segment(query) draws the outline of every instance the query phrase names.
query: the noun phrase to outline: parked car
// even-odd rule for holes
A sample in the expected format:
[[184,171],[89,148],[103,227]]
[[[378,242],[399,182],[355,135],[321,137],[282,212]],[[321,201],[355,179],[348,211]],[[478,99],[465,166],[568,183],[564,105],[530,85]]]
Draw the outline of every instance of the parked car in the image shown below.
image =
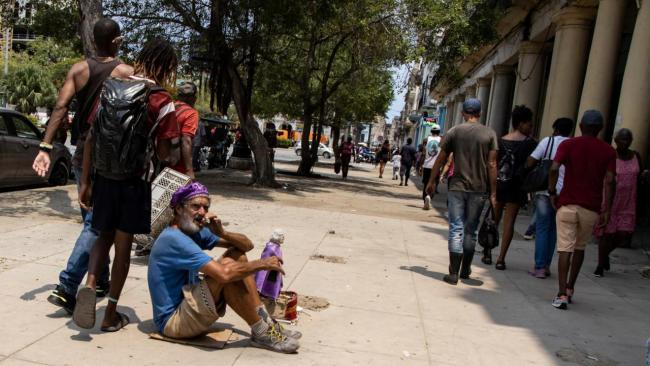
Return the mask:
[[71,171],[71,154],[65,146],[58,142],[54,143],[54,148],[50,154],[51,160],[50,170],[45,178],[38,176],[32,168],[34,159],[39,151],[39,145],[42,139],[42,132],[24,116],[16,111],[0,108],[0,187],[14,187],[33,184],[46,183],[53,185],[66,185]]
[[[326,159],[330,159],[334,154],[333,150],[329,147],[325,145],[322,143],[320,143],[318,149],[318,156],[322,156]],[[298,141],[294,147],[296,155],[300,156],[301,154],[301,143],[299,142]]]

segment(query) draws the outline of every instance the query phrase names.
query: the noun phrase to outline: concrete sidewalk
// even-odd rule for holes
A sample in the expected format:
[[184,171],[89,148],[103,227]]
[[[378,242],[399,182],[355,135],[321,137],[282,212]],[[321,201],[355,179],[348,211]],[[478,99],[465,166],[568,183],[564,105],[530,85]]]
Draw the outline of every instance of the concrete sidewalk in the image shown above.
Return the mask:
[[[226,349],[213,350],[149,340],[147,335],[152,329],[152,313],[146,278],[147,267],[143,258],[134,258],[119,308],[132,319],[132,324],[115,334],[79,330],[65,313],[45,300],[55,285],[81,227],[74,186],[48,188],[0,193],[0,299],[0,365],[173,364],[264,365],[592,365],[643,365],[646,338],[650,337],[650,280],[641,277],[637,269],[649,263],[641,251],[623,250],[614,251],[612,270],[603,278],[592,277],[597,247],[590,246],[574,300],[568,311],[555,310],[550,303],[556,291],[556,276],[541,281],[526,274],[533,260],[533,243],[515,238],[507,258],[508,270],[501,272],[481,264],[477,254],[472,280],[453,287],[441,281],[448,264],[444,196],[437,197],[432,211],[422,211],[417,187],[400,187],[389,178],[379,179],[370,164],[353,169],[347,182],[333,175],[330,165],[324,164],[315,169],[324,179],[304,179],[283,175],[277,176],[285,189],[271,190],[247,187],[245,173],[216,170],[201,174],[198,179],[207,183],[213,195],[212,207],[229,225],[226,229],[245,233],[257,244],[249,258],[257,258],[274,227],[285,228],[285,289],[326,299],[330,306],[319,311],[306,310],[295,327],[304,333],[299,355],[282,355],[248,347],[248,328],[230,309],[220,322],[237,330]],[[526,228],[527,217],[522,215],[517,224],[518,231]],[[278,169],[295,170],[295,165],[278,164]],[[105,299],[97,307],[104,309]]]

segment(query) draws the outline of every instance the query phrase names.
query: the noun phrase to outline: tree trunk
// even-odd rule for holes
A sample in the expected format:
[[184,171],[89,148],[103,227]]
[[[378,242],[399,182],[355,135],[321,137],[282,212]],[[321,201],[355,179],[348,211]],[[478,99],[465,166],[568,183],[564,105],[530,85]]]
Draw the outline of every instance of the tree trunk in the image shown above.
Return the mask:
[[96,54],[96,50],[94,42],[93,31],[94,25],[98,20],[102,18],[103,11],[102,0],[78,0],[81,21],[79,27],[79,32],[84,50],[85,58],[94,57]]
[[311,175],[311,171],[313,166],[313,162],[311,158],[309,139],[310,132],[311,132],[313,116],[312,107],[310,106],[305,106],[303,109],[303,130],[301,138],[301,161],[297,173],[298,175],[307,176]]
[[322,135],[324,119],[322,116],[319,116],[319,119],[316,125],[314,133],[314,138],[311,145],[310,150],[312,161],[315,163],[318,159],[318,149]]
[[340,124],[333,124],[332,127],[332,146],[334,153],[337,158],[340,156],[339,151],[340,146],[339,146],[341,127],[340,129]]
[[233,64],[229,64],[227,70],[232,82],[232,96],[238,115],[243,132],[254,156],[254,165],[251,183],[274,188],[280,187],[280,185],[275,179],[275,172],[268,151],[268,145],[259,128],[257,123],[250,113],[250,104],[246,102],[245,91],[242,81]]

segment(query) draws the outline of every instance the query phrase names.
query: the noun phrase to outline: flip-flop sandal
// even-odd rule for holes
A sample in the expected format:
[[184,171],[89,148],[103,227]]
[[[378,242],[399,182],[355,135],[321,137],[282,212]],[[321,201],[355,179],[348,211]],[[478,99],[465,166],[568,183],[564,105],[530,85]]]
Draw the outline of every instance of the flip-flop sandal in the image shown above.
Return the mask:
[[121,329],[130,323],[130,320],[127,315],[117,312],[117,314],[120,319],[118,323],[114,325],[105,327],[103,325],[100,329],[101,331],[106,332],[115,332]]
[[80,327],[86,329],[92,329],[95,324],[95,319],[96,291],[91,288],[84,287],[77,293],[76,303],[73,314],[73,321]]

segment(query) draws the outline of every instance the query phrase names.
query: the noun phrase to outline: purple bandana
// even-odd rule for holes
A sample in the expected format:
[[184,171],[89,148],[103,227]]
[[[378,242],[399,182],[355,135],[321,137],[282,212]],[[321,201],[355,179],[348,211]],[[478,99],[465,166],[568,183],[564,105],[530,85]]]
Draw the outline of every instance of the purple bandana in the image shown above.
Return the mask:
[[179,204],[187,200],[195,197],[202,196],[209,197],[208,189],[202,184],[197,182],[192,183],[187,185],[179,188],[172,196],[170,203],[170,206],[173,208]]

